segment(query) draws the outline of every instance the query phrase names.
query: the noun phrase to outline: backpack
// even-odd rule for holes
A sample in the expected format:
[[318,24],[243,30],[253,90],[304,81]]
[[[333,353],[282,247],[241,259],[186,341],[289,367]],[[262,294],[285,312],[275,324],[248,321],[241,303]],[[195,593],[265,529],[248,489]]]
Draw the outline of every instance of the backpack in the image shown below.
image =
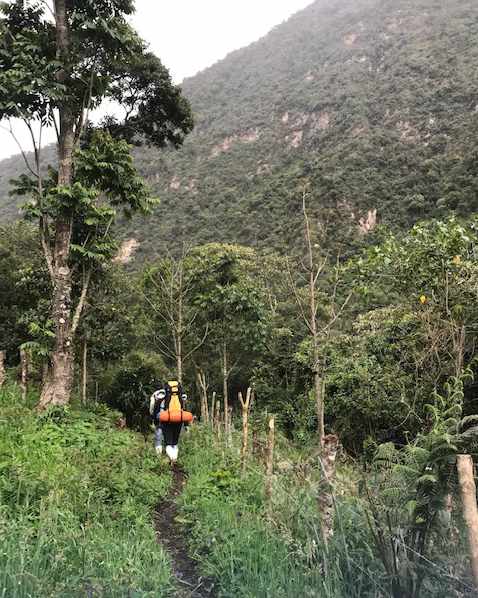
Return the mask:
[[193,419],[193,414],[183,409],[184,406],[181,398],[182,394],[182,388],[178,381],[169,381],[165,386],[166,393],[165,404],[165,409],[160,414],[160,421],[163,423],[190,423]]

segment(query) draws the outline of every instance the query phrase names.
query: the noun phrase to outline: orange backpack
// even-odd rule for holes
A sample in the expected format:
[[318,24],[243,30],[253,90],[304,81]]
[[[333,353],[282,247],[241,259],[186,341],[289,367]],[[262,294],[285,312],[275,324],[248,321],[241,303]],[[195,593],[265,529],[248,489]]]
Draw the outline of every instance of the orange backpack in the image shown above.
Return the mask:
[[177,424],[182,423],[188,423],[192,422],[194,416],[190,412],[183,410],[183,407],[180,396],[181,390],[179,383],[176,381],[169,381],[166,387],[166,391],[167,395],[165,401],[165,410],[160,413],[160,423],[173,423]]

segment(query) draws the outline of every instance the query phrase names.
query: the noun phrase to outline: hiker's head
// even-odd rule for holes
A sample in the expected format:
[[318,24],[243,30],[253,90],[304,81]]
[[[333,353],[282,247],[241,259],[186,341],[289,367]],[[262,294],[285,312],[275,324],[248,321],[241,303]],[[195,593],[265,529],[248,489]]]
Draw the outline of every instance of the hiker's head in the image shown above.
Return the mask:
[[185,402],[187,401],[188,397],[186,393],[183,393],[181,396],[182,400]]
[[160,389],[158,393],[158,395],[160,399],[164,399],[166,396],[166,391],[164,389]]

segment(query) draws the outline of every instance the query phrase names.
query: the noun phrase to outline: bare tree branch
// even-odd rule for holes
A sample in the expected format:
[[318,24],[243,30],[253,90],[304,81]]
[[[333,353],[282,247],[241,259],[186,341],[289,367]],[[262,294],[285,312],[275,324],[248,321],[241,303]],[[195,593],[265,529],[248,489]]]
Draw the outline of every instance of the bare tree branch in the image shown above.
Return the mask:
[[81,295],[78,303],[72,320],[71,333],[72,339],[75,334],[78,327],[85,302],[92,274],[92,268],[90,268],[85,275],[84,272],[83,281]]
[[202,339],[201,340],[190,352],[186,354],[184,358],[185,360],[187,359],[199,349],[204,343],[209,333],[209,328],[207,325]]
[[353,291],[349,293],[349,294],[342,305],[339,310],[328,323],[322,330],[321,332],[324,333],[325,331],[329,331],[330,329],[333,325],[340,317],[348,304],[350,300],[353,295]]
[[14,133],[10,120],[9,121],[9,128],[0,125],[0,128],[10,134],[14,140],[16,144],[19,149],[26,166],[30,173],[36,178],[38,177],[38,173],[35,172],[31,166],[28,160],[25,152],[23,148],[18,139]]

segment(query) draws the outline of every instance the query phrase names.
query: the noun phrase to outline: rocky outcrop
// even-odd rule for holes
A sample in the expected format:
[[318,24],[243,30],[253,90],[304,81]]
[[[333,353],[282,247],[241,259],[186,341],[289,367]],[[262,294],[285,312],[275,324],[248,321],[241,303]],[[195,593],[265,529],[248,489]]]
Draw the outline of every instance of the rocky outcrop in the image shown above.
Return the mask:
[[212,148],[211,155],[213,158],[218,156],[222,153],[227,152],[231,149],[234,144],[239,143],[252,143],[258,140],[260,135],[259,129],[255,128],[250,130],[241,132],[227,137],[219,144],[216,145]]
[[135,253],[140,246],[139,240],[132,238],[124,241],[121,245],[116,256],[113,261],[115,264],[125,265],[132,261]]

